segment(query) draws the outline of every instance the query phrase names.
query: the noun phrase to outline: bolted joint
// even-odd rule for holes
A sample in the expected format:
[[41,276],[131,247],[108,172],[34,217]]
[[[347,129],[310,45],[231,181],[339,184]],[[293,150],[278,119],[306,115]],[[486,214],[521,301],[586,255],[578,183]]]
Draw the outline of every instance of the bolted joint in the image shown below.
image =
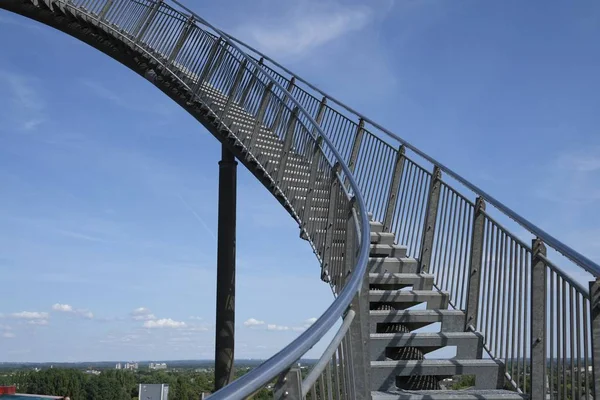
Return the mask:
[[535,256],[540,255],[540,254],[545,256],[547,253],[547,249],[545,245],[541,239],[537,238],[532,240],[532,251]]
[[486,211],[486,205],[485,200],[482,196],[478,196],[476,200],[475,209],[476,212]]

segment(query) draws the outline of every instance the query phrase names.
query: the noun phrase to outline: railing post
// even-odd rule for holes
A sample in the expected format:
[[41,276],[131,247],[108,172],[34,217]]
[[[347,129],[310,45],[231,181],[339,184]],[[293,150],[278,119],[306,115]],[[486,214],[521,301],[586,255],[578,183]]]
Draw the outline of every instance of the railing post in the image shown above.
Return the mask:
[[590,315],[592,358],[592,365],[593,369],[592,380],[592,391],[594,399],[600,399],[600,278],[598,278],[594,281],[590,282],[589,286],[590,302]]
[[[355,165],[358,157],[362,141],[364,134],[364,125],[365,123],[363,119],[361,118],[357,127],[355,137],[350,155],[349,161],[348,162],[348,166],[349,170],[353,173],[355,169]],[[344,184],[347,188],[349,184],[348,176],[345,180]]]
[[285,373],[281,375],[276,383],[273,395],[273,398],[279,400],[302,400],[302,383],[301,370],[297,367],[293,367]]
[[341,168],[339,162],[336,162],[331,171],[330,183],[330,196],[329,200],[325,236],[325,244],[322,261],[321,279],[326,282],[330,281],[329,267],[331,264],[332,248],[335,225],[335,220],[338,210],[337,210],[339,190],[339,183],[338,174]]
[[[327,103],[327,98],[323,97],[320,103],[315,119],[316,124],[320,126],[321,123],[323,118]],[[318,131],[316,126],[312,128],[312,132],[313,136],[317,136]]]
[[203,83],[205,81],[213,63],[213,61],[222,41],[220,36],[212,45],[210,50],[205,64],[201,72],[198,77],[198,81],[196,83],[193,88],[193,94],[197,94]]
[[241,63],[238,70],[234,81],[230,90],[229,90],[227,102],[223,112],[223,117],[227,117],[232,104],[233,104],[236,92],[240,84],[246,70],[247,60],[248,59],[244,59]]
[[248,83],[244,89],[244,90],[240,99],[240,103],[242,106],[245,102],[251,90],[255,84],[256,82],[260,66],[262,66],[264,62],[264,58],[262,56],[258,62],[258,67],[255,67],[254,71]]
[[283,150],[279,162],[276,181],[277,185],[281,187],[283,181],[285,169],[292,144],[293,144],[296,125],[299,110],[296,106],[291,114],[285,136],[284,141]]
[[[281,105],[278,110],[275,118],[270,128],[271,131],[275,132],[276,129],[280,122],[283,111],[286,107],[288,98],[287,94],[283,93]],[[295,82],[296,78],[292,77],[288,84],[287,89],[286,87],[287,92],[291,92],[292,91],[294,86],[295,86]]]
[[315,186],[319,163],[320,160],[319,155],[323,139],[320,135],[315,142],[314,145],[310,168],[309,180],[303,212],[302,219],[304,222],[301,230],[300,237],[304,239],[308,238],[307,234],[312,228],[312,224],[310,220],[311,215],[307,214],[312,212],[312,201],[314,196]]
[[140,22],[132,32],[132,36],[136,38],[136,43],[139,43],[145,34],[155,17],[163,1],[164,0],[157,0],[152,6],[147,9],[143,16],[140,20]]
[[465,326],[465,331],[471,330],[475,331],[477,322],[480,290],[480,284],[483,254],[484,231],[485,215],[485,202],[483,197],[478,197],[476,202],[474,211],[470,258],[469,277],[467,295],[466,317]]
[[546,264],[540,256],[546,256],[546,248],[541,239],[537,238],[532,241],[531,272],[531,334],[530,338],[531,354],[531,384],[530,389],[532,394],[531,400],[546,400],[546,387],[545,383],[546,375],[546,359],[545,336],[546,314]]
[[[349,330],[349,337],[350,351],[354,354],[352,355],[354,370],[354,380],[355,398],[358,400],[366,400],[371,398],[370,377],[370,364],[369,341],[370,332],[369,323],[369,274],[367,273],[363,278],[361,287],[349,307],[356,312],[355,316],[351,323]],[[355,223],[352,212],[355,203],[353,197],[348,211],[345,248],[344,252],[346,273],[350,272],[355,265],[356,256],[358,243],[357,242]]]
[[396,200],[398,193],[405,160],[405,146],[401,145],[396,155],[394,167],[387,201],[387,205],[383,225],[383,230],[387,232],[391,232],[391,226],[397,202]]
[[263,122],[264,115],[266,111],[267,106],[270,99],[273,82],[269,82],[266,87],[262,97],[258,111],[256,117],[248,146],[250,150],[252,149],[260,132],[260,129]]
[[112,7],[112,5],[114,2],[114,0],[107,0],[105,4],[98,15],[98,19],[100,20],[104,20],[107,14]]
[[433,244],[437,219],[437,214],[441,188],[441,171],[439,167],[435,166],[432,174],[425,218],[423,232],[423,237],[420,255],[420,268],[421,272],[425,273],[429,272],[430,265],[432,256]]
[[177,56],[181,50],[192,30],[195,27],[194,22],[194,17],[190,16],[186,22],[178,38],[167,59],[167,64],[170,66]]

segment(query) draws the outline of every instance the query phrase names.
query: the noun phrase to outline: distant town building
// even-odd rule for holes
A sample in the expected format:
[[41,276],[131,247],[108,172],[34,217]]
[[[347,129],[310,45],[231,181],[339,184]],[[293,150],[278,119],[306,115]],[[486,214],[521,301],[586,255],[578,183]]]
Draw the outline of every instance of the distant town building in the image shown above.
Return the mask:
[[136,362],[132,362],[130,363],[126,363],[124,367],[124,369],[135,370],[139,369],[138,368],[138,363]]
[[139,384],[139,391],[138,396],[139,400],[168,400],[169,385],[165,384]]
[[89,369],[84,372],[87,374],[96,375],[100,375],[101,373],[102,372],[97,370],[91,369]]
[[122,369],[122,365],[121,363],[117,363],[115,367],[115,369]]
[[149,365],[149,369],[156,370],[162,370],[167,369],[167,364],[165,363],[150,363]]

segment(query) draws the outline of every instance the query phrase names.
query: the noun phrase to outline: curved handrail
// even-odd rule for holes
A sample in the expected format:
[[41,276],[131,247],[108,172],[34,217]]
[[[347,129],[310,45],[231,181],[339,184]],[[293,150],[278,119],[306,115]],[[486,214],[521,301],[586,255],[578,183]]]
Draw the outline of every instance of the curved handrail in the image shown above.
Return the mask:
[[[369,240],[361,240],[355,265],[344,287],[324,313],[305,331],[298,337],[275,355],[247,374],[211,395],[210,398],[216,399],[227,398],[239,399],[247,397],[266,385],[274,378],[284,372],[309,350],[329,331],[348,309],[354,297],[360,290],[366,269],[369,252]],[[356,212],[352,212],[356,222],[360,225],[359,238],[368,238],[370,231],[365,202],[360,192],[358,185],[346,163],[333,144],[313,118],[295,98],[288,93],[288,98],[306,118],[309,123],[313,125],[313,131],[324,141],[343,172],[354,194],[354,205],[358,208],[360,215],[357,221]],[[174,2],[221,36],[231,47],[235,49],[255,67],[257,71],[262,71],[256,61],[242,50],[221,31],[212,26],[178,2]],[[110,25],[103,22],[96,15],[86,14],[69,0],[49,0],[55,3],[91,17],[107,28],[122,36],[120,32]],[[267,73],[262,74],[271,81],[275,87],[285,94],[286,90]],[[148,55],[160,62],[155,56],[151,55],[137,42],[130,42],[135,46]],[[172,73],[168,66],[164,66]]]
[[389,137],[397,141],[456,180],[476,194],[482,197],[500,211],[533,234],[560,253],[596,277],[600,277],[600,266],[571,247],[565,244],[550,234],[526,219],[459,174],[384,127],[323,91],[305,80],[290,70],[266,55],[240,40],[230,35],[225,33],[231,40],[236,42],[255,53],[295,78],[297,82],[301,82],[317,92],[329,100],[376,128]]

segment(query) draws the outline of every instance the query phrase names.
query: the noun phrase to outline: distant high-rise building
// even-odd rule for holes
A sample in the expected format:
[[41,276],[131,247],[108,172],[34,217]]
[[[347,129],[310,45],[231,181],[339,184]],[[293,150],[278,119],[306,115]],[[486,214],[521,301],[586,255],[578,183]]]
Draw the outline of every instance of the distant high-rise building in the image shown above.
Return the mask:
[[138,396],[139,400],[168,400],[169,385],[165,384],[139,384],[139,391]]
[[122,369],[122,365],[121,363],[117,363],[115,367],[115,369]]
[[167,364],[165,363],[150,363],[149,365],[149,369],[156,370],[168,369],[167,368]]
[[130,363],[126,363],[124,367],[124,369],[135,370],[139,369],[138,368],[138,363],[136,362],[132,362]]

